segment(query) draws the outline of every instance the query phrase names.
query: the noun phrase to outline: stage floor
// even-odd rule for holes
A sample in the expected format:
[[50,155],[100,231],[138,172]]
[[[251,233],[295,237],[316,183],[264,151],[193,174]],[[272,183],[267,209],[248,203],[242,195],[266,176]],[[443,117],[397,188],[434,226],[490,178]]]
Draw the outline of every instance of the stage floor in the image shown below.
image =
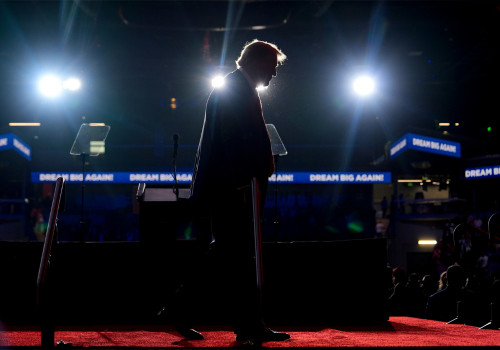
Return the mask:
[[[316,327],[271,327],[276,330],[288,332],[292,339],[282,342],[265,342],[263,348],[291,348],[372,347],[412,347],[487,347],[500,346],[500,330],[480,330],[476,327],[461,325],[448,325],[441,322],[405,317],[391,317],[389,321],[368,325]],[[98,348],[223,348],[237,348],[242,346],[242,342],[237,342],[230,326],[203,326],[193,327],[203,333],[205,339],[198,341],[183,340],[170,326],[152,325],[94,325],[92,326],[64,326],[56,327],[55,339],[73,343],[73,347]],[[40,327],[35,326],[5,325],[0,334],[0,348],[14,348],[21,347],[38,348],[41,344]]]

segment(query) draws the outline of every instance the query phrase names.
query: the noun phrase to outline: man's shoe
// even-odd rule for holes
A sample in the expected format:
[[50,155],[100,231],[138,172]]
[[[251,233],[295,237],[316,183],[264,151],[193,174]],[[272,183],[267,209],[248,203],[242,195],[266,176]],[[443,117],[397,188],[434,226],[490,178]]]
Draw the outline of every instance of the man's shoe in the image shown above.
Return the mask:
[[259,330],[259,334],[237,334],[236,341],[245,341],[258,339],[262,341],[282,341],[290,339],[290,335],[286,333],[282,332],[276,332],[270,329],[269,327],[265,326]]
[[250,340],[247,340],[249,341],[245,341],[242,345],[241,348],[245,350],[255,349],[257,348],[255,344]]
[[[177,323],[173,323],[172,325],[177,332],[182,336],[187,339],[192,340],[203,340],[204,338],[202,334],[193,329],[189,326],[183,324]],[[165,309],[164,307],[157,315],[164,323],[169,324],[164,313]]]
[[173,325],[174,329],[182,336],[187,339],[192,340],[203,340],[204,338],[202,334],[191,328],[187,326],[182,326],[174,324]]

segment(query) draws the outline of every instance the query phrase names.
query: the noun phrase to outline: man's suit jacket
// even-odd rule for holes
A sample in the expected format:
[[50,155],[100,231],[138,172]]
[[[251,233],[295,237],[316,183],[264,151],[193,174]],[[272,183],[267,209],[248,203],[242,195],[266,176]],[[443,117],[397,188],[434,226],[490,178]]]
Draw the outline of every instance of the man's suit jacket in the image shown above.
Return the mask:
[[264,200],[273,161],[270,140],[262,114],[260,99],[255,89],[251,87],[248,81],[240,70],[236,70],[225,77],[223,87],[214,89],[209,97],[206,108],[203,129],[195,161],[191,191],[191,198],[202,204],[224,199],[225,194],[234,195],[238,188],[249,185],[252,177],[256,177]]
[[460,301],[467,303],[467,307],[472,310],[474,310],[476,305],[476,301],[473,294],[461,288],[447,286],[446,288],[430,296],[429,295],[426,311],[426,318],[436,320],[448,322],[454,319],[457,315],[457,302]]

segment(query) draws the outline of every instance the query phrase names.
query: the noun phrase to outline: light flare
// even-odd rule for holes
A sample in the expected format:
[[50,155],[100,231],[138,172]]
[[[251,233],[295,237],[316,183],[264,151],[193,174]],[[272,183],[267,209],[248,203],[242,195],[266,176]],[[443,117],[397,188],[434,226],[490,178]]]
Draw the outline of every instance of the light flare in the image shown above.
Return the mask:
[[61,94],[62,88],[62,84],[60,80],[56,77],[52,76],[46,76],[41,79],[39,83],[39,89],[42,94],[48,97],[56,97]]
[[212,85],[214,88],[218,88],[223,86],[224,84],[224,78],[220,76],[213,78],[212,81]]
[[374,90],[374,84],[373,80],[369,77],[365,76],[357,78],[354,82],[353,87],[354,91],[360,95],[365,96],[371,94]]

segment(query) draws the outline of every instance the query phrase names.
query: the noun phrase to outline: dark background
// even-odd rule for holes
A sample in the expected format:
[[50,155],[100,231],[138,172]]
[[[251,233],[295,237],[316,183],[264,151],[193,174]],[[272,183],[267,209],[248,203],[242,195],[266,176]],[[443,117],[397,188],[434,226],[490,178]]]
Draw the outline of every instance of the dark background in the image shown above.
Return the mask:
[[[189,272],[200,268],[200,256],[204,249],[193,242],[183,242],[165,246],[144,244],[136,242],[94,243],[61,243],[53,248],[49,276],[53,284],[53,316],[57,324],[143,324],[160,322],[155,316],[168,302],[181,283],[185,282]],[[263,264],[265,268],[264,305],[266,322],[272,325],[316,325],[356,323],[386,320],[385,269],[386,241],[370,239],[332,242],[267,243],[263,245]],[[36,280],[42,247],[41,242],[0,242],[0,271],[6,287],[0,289],[0,297],[7,302],[0,303],[0,320],[10,323],[37,324],[36,291]],[[218,284],[224,274],[213,270],[207,282],[191,301],[196,311],[192,321],[196,324],[230,324],[231,305],[227,303],[225,289]],[[364,278],[357,278],[352,271],[364,271]],[[345,268],[345,261],[349,261],[350,268]]]
[[[477,138],[490,137],[489,152],[496,152],[494,117],[498,112],[497,93],[500,15],[496,2],[448,1],[420,2],[349,2],[345,1],[271,2],[190,2],[142,2],[89,2],[2,2],[0,8],[0,60],[2,115],[1,132],[9,132],[8,122],[41,122],[40,128],[15,128],[15,133],[31,145],[34,153],[32,166],[39,170],[79,170],[77,160],[74,169],[67,153],[81,122],[103,122],[112,127],[107,143],[107,154],[91,162],[90,168],[134,170],[140,167],[164,167],[166,154],[160,146],[170,145],[173,133],[181,134],[181,145],[197,145],[201,130],[205,103],[211,88],[210,82],[216,71],[227,73],[236,68],[234,62],[245,42],[256,38],[276,43],[289,57],[267,91],[261,94],[266,122],[276,125],[284,141],[290,148],[290,156],[282,160],[282,167],[333,170],[347,161],[358,167],[364,166],[382,153],[384,144],[399,137],[409,125],[436,131],[436,121],[458,123],[460,127],[451,127],[448,133]],[[83,82],[82,90],[52,100],[41,97],[36,86],[39,77],[48,72],[64,76],[78,76]],[[351,80],[361,72],[369,72],[377,81],[376,94],[363,102],[351,92]],[[179,167],[192,167],[195,148],[186,148],[180,154]],[[207,31],[226,27],[239,29],[258,25],[272,28],[261,30]],[[170,98],[176,98],[177,109],[170,108]]]
[[[274,1],[217,1],[213,2],[169,1],[142,2],[126,1],[56,2],[0,2],[0,133],[14,132],[32,147],[32,162],[26,162],[17,155],[0,154],[0,177],[3,197],[12,198],[28,197],[33,204],[44,198],[42,185],[30,185],[23,193],[22,180],[31,171],[81,171],[80,158],[68,154],[81,123],[101,122],[111,126],[104,154],[89,160],[86,171],[169,171],[173,133],[181,135],[178,164],[181,170],[191,170],[202,126],[205,104],[211,89],[211,77],[235,70],[234,62],[246,42],[256,38],[275,43],[289,57],[261,98],[266,122],[275,124],[290,153],[279,162],[280,171],[391,171],[389,164],[376,167],[371,162],[385,152],[387,144],[396,140],[407,130],[421,130],[451,139],[470,140],[471,147],[462,148],[464,159],[493,155],[499,152],[497,119],[498,103],[500,6],[498,1],[387,1]],[[338,216],[344,221],[353,216],[350,206],[367,213],[372,205],[370,186],[290,187],[282,185],[283,194],[311,196],[320,194],[349,203]],[[66,78],[75,75],[82,80],[82,88],[76,92],[66,92],[56,99],[45,99],[37,90],[38,79],[47,72]],[[359,73],[368,73],[376,79],[376,93],[362,100],[352,92],[352,81]],[[96,185],[87,187],[89,196],[131,196],[131,186],[113,185]],[[76,221],[79,213],[79,185],[71,184],[68,192],[72,197],[68,210]],[[488,205],[497,194],[496,186],[486,185],[475,189]],[[454,179],[459,179],[459,164],[442,156],[437,167],[450,168]],[[471,182],[457,186],[453,191],[471,202]],[[41,127],[9,127],[8,122],[41,122]],[[121,202],[125,212],[112,215],[123,218],[132,206],[128,199]],[[373,219],[361,219],[365,227],[372,227]],[[438,122],[451,122],[451,127],[439,127]],[[176,98],[176,109],[171,108],[171,98]]]

